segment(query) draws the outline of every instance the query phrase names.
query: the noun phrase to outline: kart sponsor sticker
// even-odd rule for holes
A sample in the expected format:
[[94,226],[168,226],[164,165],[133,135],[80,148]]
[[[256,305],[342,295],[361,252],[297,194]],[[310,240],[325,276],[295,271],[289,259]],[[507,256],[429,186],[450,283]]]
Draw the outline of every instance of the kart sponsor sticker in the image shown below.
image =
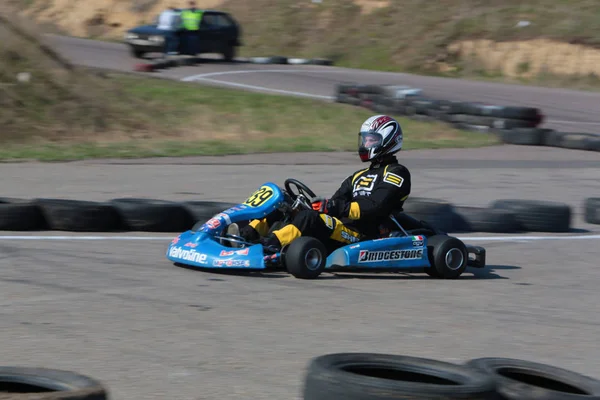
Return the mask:
[[180,239],[180,235],[178,235],[178,236],[174,238],[171,242],[172,244],[176,244],[178,243]]
[[243,211],[243,210],[248,208],[248,206],[241,204],[243,205],[238,205],[230,208],[224,211],[223,212],[223,213],[228,214],[232,214],[236,212],[237,211]]
[[197,247],[197,243],[189,242],[183,245],[185,247],[190,247],[194,248]]
[[215,229],[219,227],[221,224],[219,220],[215,218],[212,218],[206,222],[205,225],[211,229]]
[[222,260],[217,259],[213,260],[213,266],[220,267],[224,266],[231,267],[249,267],[250,265],[250,260]]
[[230,250],[232,251],[223,250],[220,252],[220,256],[231,256],[235,254],[236,255],[248,255],[249,253],[249,248],[244,248],[246,249],[238,250]]
[[414,247],[419,247],[423,246],[424,241],[423,243],[424,238],[422,235],[418,235],[412,237]]
[[207,254],[199,253],[192,249],[188,250],[183,249],[182,247],[174,246],[169,251],[169,257],[177,258],[192,262],[196,262],[201,264],[205,264],[207,260]]
[[423,249],[414,249],[412,250],[401,250],[381,251],[377,251],[361,250],[359,254],[358,261],[359,263],[368,262],[397,261],[395,260],[408,260],[419,259],[423,257]]
[[216,219],[221,218],[229,225],[230,223],[231,225],[231,221],[230,216],[224,213],[220,213],[213,217]]

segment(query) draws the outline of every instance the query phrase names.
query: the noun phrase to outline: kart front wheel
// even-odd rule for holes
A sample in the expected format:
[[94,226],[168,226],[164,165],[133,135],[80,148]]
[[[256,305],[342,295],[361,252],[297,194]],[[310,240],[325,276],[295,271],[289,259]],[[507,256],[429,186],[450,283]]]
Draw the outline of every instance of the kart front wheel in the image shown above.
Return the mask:
[[285,254],[285,265],[289,273],[295,277],[301,279],[315,279],[324,271],[326,263],[326,249],[323,243],[316,239],[311,237],[300,237],[292,242],[289,246]]
[[468,253],[465,244],[457,238],[451,236],[441,235],[436,235],[428,239],[427,245],[428,255],[431,265],[432,270],[427,273],[434,278],[452,279],[456,279],[464,272],[467,267],[468,259]]

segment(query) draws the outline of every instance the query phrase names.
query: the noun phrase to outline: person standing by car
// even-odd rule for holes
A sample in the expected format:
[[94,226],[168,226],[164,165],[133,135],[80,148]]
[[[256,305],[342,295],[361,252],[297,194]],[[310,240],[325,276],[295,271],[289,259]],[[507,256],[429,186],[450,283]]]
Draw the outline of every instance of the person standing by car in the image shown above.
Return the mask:
[[186,9],[181,12],[181,17],[183,29],[183,36],[185,44],[186,52],[188,54],[194,55],[198,53],[198,33],[203,14],[203,11],[196,8],[196,4],[193,0],[189,2],[189,9]]
[[175,7],[170,7],[160,14],[158,20],[157,29],[164,31],[165,43],[165,54],[170,55],[174,55],[178,53],[179,43],[180,43],[179,36],[179,30],[180,30],[182,21],[179,13]]

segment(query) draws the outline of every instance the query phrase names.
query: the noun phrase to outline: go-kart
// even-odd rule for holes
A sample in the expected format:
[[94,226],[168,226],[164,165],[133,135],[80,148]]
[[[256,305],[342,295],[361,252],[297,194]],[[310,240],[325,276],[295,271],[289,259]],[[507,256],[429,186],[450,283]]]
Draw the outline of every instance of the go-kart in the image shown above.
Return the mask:
[[[467,267],[485,268],[485,249],[479,246],[466,245],[460,240],[436,229],[424,221],[420,221],[402,212],[390,214],[390,219],[394,229],[380,237],[366,239],[329,251],[321,240],[303,235],[277,252],[270,252],[259,243],[252,243],[240,236],[228,233],[228,228],[232,223],[243,224],[253,219],[262,219],[278,208],[284,216],[277,226],[281,227],[290,221],[294,214],[303,209],[312,209],[310,200],[317,196],[306,185],[294,178],[284,181],[285,191],[272,182],[265,183],[244,202],[215,215],[207,221],[199,221],[189,230],[180,234],[171,241],[166,252],[167,259],[178,265],[203,269],[283,270],[300,279],[315,279],[323,272],[365,271],[376,272],[424,272],[434,278],[454,279],[459,277]],[[297,188],[297,194],[292,188]]]

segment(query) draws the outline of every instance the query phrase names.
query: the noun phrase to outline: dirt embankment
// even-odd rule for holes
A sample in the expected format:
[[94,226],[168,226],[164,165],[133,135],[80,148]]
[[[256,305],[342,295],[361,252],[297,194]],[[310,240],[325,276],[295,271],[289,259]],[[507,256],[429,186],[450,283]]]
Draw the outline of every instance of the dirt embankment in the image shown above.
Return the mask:
[[[340,64],[352,67],[437,73],[459,76],[491,74],[512,78],[531,78],[542,75],[577,77],[600,76],[600,32],[597,28],[597,17],[600,13],[600,3],[594,0],[574,0],[567,3],[560,0],[533,0],[524,5],[521,0],[509,0],[495,4],[473,0],[448,0],[443,2],[386,0],[323,0],[319,1],[275,0],[197,0],[198,7],[223,9],[232,13],[242,24],[244,45],[241,55],[265,55],[276,54],[332,58]],[[168,5],[185,7],[187,0],[134,0],[127,2],[116,0],[12,0],[29,4],[21,13],[39,21],[54,23],[67,32],[77,36],[119,39],[128,28],[151,21]]]
[[161,110],[150,104],[140,105],[139,101],[131,97],[110,79],[75,67],[39,40],[38,34],[24,23],[0,16],[0,109],[0,142],[32,142],[42,143],[56,141],[110,139],[120,139],[142,135],[155,130],[149,117]]

